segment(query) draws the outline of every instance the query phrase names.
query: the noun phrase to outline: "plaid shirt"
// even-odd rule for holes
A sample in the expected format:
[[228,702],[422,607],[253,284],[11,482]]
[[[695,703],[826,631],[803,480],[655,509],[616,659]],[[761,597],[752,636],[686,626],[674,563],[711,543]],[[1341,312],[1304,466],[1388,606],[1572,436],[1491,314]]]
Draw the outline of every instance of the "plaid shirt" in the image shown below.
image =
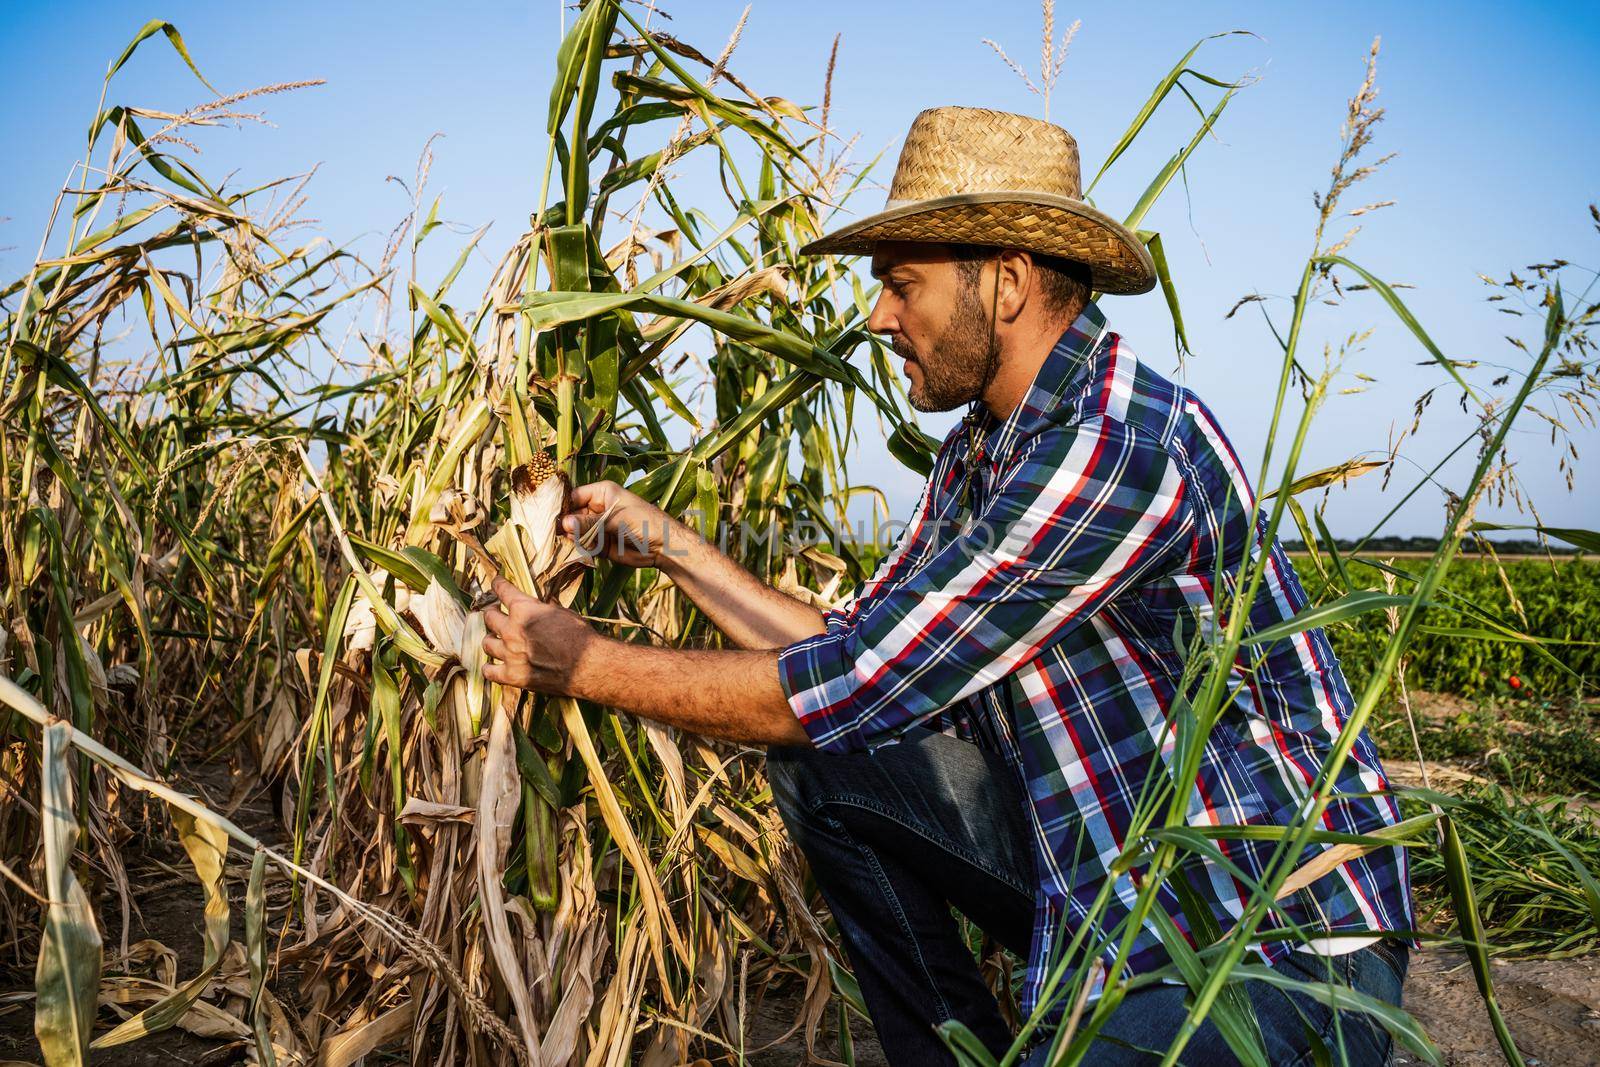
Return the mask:
[[[944,441],[910,527],[849,605],[826,614],[827,631],[782,650],[779,679],[812,742],[825,751],[869,751],[914,725],[934,726],[998,752],[1016,770],[1030,800],[1039,885],[1023,1010],[1037,1004],[1056,950],[1082,924],[1111,864],[1124,848],[1141,790],[1176,763],[1172,717],[1183,661],[1178,644],[1214,622],[1214,607],[1262,550],[1264,522],[1240,462],[1209,411],[1194,395],[1141,364],[1092,303],[1054,346],[1020,406],[1000,424],[979,403]],[[1271,645],[1243,647],[1229,685],[1237,693],[1209,734],[1186,818],[1190,825],[1287,825],[1301,806],[1354,702],[1326,636],[1314,628]],[[1404,849],[1384,847],[1347,863],[1282,902],[1274,919],[1317,932],[1413,928]],[[1239,916],[1249,894],[1238,872],[1259,879],[1276,841],[1216,841],[1228,864],[1188,852],[1179,873],[1224,930]],[[1325,830],[1359,834],[1377,831],[1400,818],[1393,798],[1358,795],[1388,788],[1374,745],[1364,732],[1356,742],[1322,822]],[[1282,546],[1274,541],[1250,621],[1253,630],[1291,618],[1308,599]],[[1138,889],[1139,870],[1119,878],[1101,932],[1125,925]],[[1152,922],[1138,934],[1128,973],[1158,968],[1167,958]],[[1157,902],[1190,939],[1190,924],[1167,879]],[[1292,949],[1279,940],[1259,949],[1271,961]]]

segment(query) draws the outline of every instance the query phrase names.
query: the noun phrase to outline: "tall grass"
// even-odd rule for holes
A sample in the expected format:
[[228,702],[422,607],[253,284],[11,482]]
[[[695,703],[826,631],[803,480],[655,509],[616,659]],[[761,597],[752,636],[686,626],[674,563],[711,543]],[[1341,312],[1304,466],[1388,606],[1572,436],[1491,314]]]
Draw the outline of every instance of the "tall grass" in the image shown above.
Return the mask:
[[[661,1064],[740,1055],[748,1027],[749,993],[788,973],[806,982],[800,1020],[809,1041],[849,981],[767,797],[757,754],[622,717],[607,708],[501,690],[484,682],[478,597],[496,570],[635,640],[682,645],[716,640],[705,621],[654,573],[565,567],[537,521],[529,470],[623,481],[669,510],[733,529],[839,523],[857,494],[841,460],[867,424],[910,469],[926,471],[930,441],[909,418],[884,351],[863,327],[872,295],[845,265],[795,254],[861,179],[840,157],[825,114],[752,91],[732,71],[739,28],[716,58],[657,31],[615,0],[590,0],[558,48],[530,229],[506,247],[484,293],[456,290],[477,233],[438,280],[416,276],[417,248],[444,233],[419,175],[416,207],[375,264],[304,234],[302,179],[231,189],[199,174],[186,143],[273,86],[170,114],[106,102],[134,49],[165,44],[200,77],[177,29],[152,21],[110,67],[82,160],[56,205],[37,265],[5,290],[0,489],[7,636],[0,853],[6,864],[2,934],[16,959],[37,961],[38,1036],[49,1064],[82,1063],[87,1049],[202,1022],[250,1043],[258,1063],[345,1061],[402,1041],[416,1063]],[[1478,467],[1450,521],[1461,532],[1529,395],[1592,372],[1584,339],[1595,308],[1569,313],[1552,271],[1544,334],[1504,402],[1469,388],[1388,287],[1323,237],[1370,129],[1370,95],[1357,96],[1342,160],[1291,308],[1273,425],[1288,457],[1262,465],[1273,531],[1294,515],[1298,456],[1333,372],[1304,372],[1304,320],[1342,275],[1376,291],[1483,415]],[[207,933],[193,974],[142,970],[127,918],[139,896],[121,847],[133,834],[178,838],[202,887]],[[1320,790],[1234,932],[1198,949],[1192,1022],[1211,1016],[1248,1035],[1233,989],[1269,905],[1314,834]],[[1192,651],[1187,729],[1204,732],[1227,698],[1228,671],[1262,636],[1242,629],[1261,577],[1259,556],[1216,613],[1226,625]],[[1200,42],[1167,71],[1100,170],[1115,163],[1169,97],[1216,89],[1216,101],[1124,216],[1136,227],[1221,116],[1239,85],[1191,69]],[[1395,605],[1401,620],[1332,759],[1336,768],[1430,604],[1452,554],[1444,549],[1393,599],[1353,589],[1317,619]],[[850,543],[831,552],[736,536],[730,548],[747,566],[798,595],[823,600],[862,571]],[[282,823],[250,829],[163,783],[178,764],[223,756],[266,785]],[[1181,825],[1195,766],[1141,806],[1141,830],[1119,869],[1172,870],[1189,844],[1162,830]],[[1058,1044],[1073,1062],[1130,986],[1113,979]],[[1079,1004],[1101,944],[1075,938],[1051,1000]],[[250,858],[243,951],[228,944],[226,871]],[[678,170],[692,154],[718,177],[725,203],[683,203]],[[95,1038],[94,993],[110,989],[138,1014]],[[231,1013],[199,998],[220,972],[243,976]],[[1186,347],[1174,284],[1157,254],[1181,349]],[[1383,1014],[1415,1048],[1431,1047],[1400,1013]],[[23,871],[37,856],[41,905]],[[963,1057],[986,1059],[952,1029]]]

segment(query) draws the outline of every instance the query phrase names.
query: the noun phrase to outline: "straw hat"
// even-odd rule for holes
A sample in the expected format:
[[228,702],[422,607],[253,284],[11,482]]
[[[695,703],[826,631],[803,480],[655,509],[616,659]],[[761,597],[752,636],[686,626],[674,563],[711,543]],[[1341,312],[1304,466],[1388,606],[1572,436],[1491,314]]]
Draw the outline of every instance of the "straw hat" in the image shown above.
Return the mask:
[[1060,126],[1019,115],[978,108],[942,107],[923,111],[913,122],[901,152],[885,209],[805,245],[802,254],[869,254],[879,241],[916,241],[969,244],[1020,249],[1078,262],[1091,268],[1094,289],[1105,293],[1128,294],[1147,292],[1155,286],[1155,269],[1148,251],[1130,230],[1082,200],[1079,156],[1075,138]]

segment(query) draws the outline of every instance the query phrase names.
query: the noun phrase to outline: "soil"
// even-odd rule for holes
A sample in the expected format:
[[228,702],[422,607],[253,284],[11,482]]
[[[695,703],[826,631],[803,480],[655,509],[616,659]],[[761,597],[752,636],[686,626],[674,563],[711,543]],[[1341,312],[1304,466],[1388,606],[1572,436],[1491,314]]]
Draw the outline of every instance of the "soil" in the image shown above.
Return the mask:
[[[174,1028],[119,1047],[91,1053],[90,1063],[128,1067],[197,1067],[240,1062],[245,1049],[239,1043],[197,1038]],[[193,898],[181,888],[159,894],[140,903],[144,919],[134,918],[130,925],[130,944],[148,936],[179,951],[180,979],[193,971],[203,938],[199,921],[202,906],[198,886],[191,883]],[[42,1064],[41,1052],[33,1034],[33,1007],[31,998],[0,1007],[0,1061],[14,1060],[29,1064]],[[100,1012],[101,1033],[116,1022],[108,1009]],[[8,972],[1,981],[9,991],[17,988],[17,976]],[[243,910],[243,887],[231,902],[236,911]],[[22,989],[31,990],[31,976],[23,976]],[[242,937],[242,928],[235,936]]]
[[1412,712],[1417,718],[1438,721],[1447,721],[1472,712],[1477,708],[1474,702],[1455,694],[1423,690],[1410,690],[1409,695]]
[[[1565,960],[1496,960],[1492,965],[1496,994],[1508,1026],[1527,1063],[1556,1067],[1591,1067],[1600,1062],[1600,954]],[[1458,953],[1436,949],[1413,956],[1404,1005],[1441,1047],[1447,1067],[1487,1067],[1505,1062],[1466,959]],[[1419,1059],[1397,1056],[1396,1063],[1421,1063]]]
[[[815,1061],[808,1059],[803,1033],[794,1033],[781,1042],[776,1039],[793,1026],[802,1005],[800,994],[789,990],[785,995],[770,998],[752,1018],[750,1030],[746,1037],[746,1064],[750,1067],[789,1067]],[[887,1060],[872,1028],[858,1018],[852,1017],[850,1045],[857,1067],[887,1067]],[[829,1017],[818,1035],[815,1050],[818,1057],[844,1063],[835,1017]]]

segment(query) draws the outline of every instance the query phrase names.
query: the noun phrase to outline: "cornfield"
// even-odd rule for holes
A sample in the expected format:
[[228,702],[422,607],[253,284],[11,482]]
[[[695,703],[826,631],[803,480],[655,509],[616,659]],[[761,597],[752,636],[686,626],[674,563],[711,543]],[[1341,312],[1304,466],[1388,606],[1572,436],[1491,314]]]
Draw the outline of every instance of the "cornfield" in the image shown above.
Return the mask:
[[[238,1042],[252,1063],[353,1063],[380,1048],[404,1048],[412,1062],[599,1066],[743,1061],[753,1000],[783,981],[803,989],[793,1031],[814,1050],[820,1030],[864,1014],[825,914],[769,800],[760,754],[573,701],[502,689],[483,680],[483,593],[498,574],[629,639],[681,646],[715,644],[717,634],[661,576],[592,562],[554,531],[564,485],[609,478],[725,537],[732,555],[794,597],[828,606],[861,580],[872,555],[849,540],[799,546],[750,531],[841,527],[866,487],[848,481],[842,459],[861,433],[881,433],[907,468],[925,473],[933,441],[915,425],[882,344],[864,329],[873,294],[847,264],[796,255],[863,180],[821,109],[758,93],[731,70],[739,30],[716,57],[657,30],[618,0],[589,0],[561,41],[545,121],[547,156],[527,231],[505,248],[483,294],[454,288],[481,231],[437,280],[415,276],[416,249],[447,234],[423,190],[376,264],[304,234],[305,180],[215,186],[194,167],[187,141],[283,86],[220,96],[179,114],[112,102],[118,71],[136,49],[165,46],[209,88],[176,27],[152,21],[111,64],[83,153],[32,271],[5,287],[0,471],[6,628],[0,638],[4,754],[0,754],[0,940],[17,975],[33,967],[34,1027],[46,1063],[61,1065],[174,1026]],[[1468,383],[1386,285],[1325,232],[1375,122],[1369,67],[1284,330],[1273,437],[1287,454],[1261,458],[1270,525],[1321,523],[1295,496],[1351,475],[1348,467],[1302,475],[1298,455],[1338,364],[1308,370],[1302,324],[1321,300],[1363,289],[1377,293],[1478,412],[1477,471],[1457,492],[1447,533],[1469,531],[1479,494],[1506,486],[1505,436],[1532,394],[1590,396],[1594,306],[1563,297],[1560,265],[1541,272],[1531,300],[1545,321],[1503,397]],[[1283,837],[1279,863],[1233,930],[1174,948],[1173,974],[1193,987],[1193,1026],[1210,1013],[1249,1063],[1265,1062],[1238,981],[1261,974],[1244,953],[1316,831],[1323,791]],[[1455,550],[1450,537],[1395,593],[1363,589],[1335,556],[1329,595],[1305,627],[1390,607],[1396,615],[1332,763],[1341,763],[1421,624]],[[1191,68],[1201,41],[1164,74],[1098,172],[1104,175],[1169,99],[1194,101],[1199,123],[1122,217],[1135,228],[1200,146],[1241,85]],[[133,845],[158,838],[180,842],[205,920],[200,953],[131,940],[132,918],[154,873]],[[1191,651],[1188,735],[1208,728],[1240,648],[1272,637],[1242,630],[1261,577],[1257,563]],[[1135,863],[1152,886],[1202,839],[1179,831],[1196,767],[1181,766],[1146,799]],[[1437,807],[1398,828],[1404,842],[1442,855],[1489,1011],[1495,1010],[1485,947],[1471,930],[1471,876],[1448,814]],[[1114,981],[1086,1005],[1093,968],[1063,965],[1045,1006],[1074,1005],[1056,1062],[1075,1063],[1128,988]],[[682,203],[673,170],[693,153],[715,170],[725,203]],[[229,765],[231,794],[199,799],[166,784],[187,766]],[[1430,1039],[1400,1010],[1340,1001],[1379,1016],[1412,1050],[1436,1059]],[[1178,294],[1157,235],[1147,231],[1181,350],[1186,348]],[[235,815],[248,796],[271,801],[271,829],[246,830]],[[946,1038],[964,1064],[994,1061],[955,1025]],[[1080,962],[1108,950],[1083,933],[1067,951]],[[232,929],[243,879],[243,941]]]

